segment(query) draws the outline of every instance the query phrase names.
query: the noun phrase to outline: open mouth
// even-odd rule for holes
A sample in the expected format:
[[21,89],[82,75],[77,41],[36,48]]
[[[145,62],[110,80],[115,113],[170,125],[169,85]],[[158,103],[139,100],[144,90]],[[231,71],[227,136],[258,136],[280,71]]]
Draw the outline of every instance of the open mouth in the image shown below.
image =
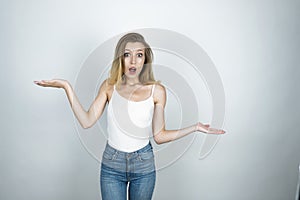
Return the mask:
[[133,73],[136,72],[136,68],[135,67],[131,67],[130,66],[129,71]]

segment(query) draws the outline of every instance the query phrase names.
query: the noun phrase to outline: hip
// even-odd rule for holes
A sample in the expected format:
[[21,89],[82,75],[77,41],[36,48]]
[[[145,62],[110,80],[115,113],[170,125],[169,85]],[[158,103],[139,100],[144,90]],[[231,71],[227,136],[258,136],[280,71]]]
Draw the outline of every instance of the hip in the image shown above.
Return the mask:
[[104,165],[107,167],[120,172],[133,173],[149,173],[155,171],[155,162],[153,150],[151,143],[149,142],[146,146],[136,151],[132,152],[124,152],[116,149],[111,146],[107,143],[104,151],[102,157],[102,165]]

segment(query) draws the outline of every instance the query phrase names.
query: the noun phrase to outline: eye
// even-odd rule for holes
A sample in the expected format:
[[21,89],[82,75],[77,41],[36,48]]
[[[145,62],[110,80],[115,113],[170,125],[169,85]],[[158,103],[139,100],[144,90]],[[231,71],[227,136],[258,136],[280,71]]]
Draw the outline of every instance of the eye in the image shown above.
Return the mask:
[[124,57],[129,57],[131,55],[127,52],[125,52],[124,55]]
[[138,53],[137,56],[139,57],[143,57],[143,53]]

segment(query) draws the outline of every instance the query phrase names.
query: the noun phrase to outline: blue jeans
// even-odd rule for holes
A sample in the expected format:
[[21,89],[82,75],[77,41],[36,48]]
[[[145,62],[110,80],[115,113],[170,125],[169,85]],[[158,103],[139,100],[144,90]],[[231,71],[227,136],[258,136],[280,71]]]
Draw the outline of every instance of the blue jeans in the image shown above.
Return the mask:
[[[127,194],[130,200],[151,200],[154,189],[156,177],[153,149],[152,150],[151,142],[148,145],[137,151],[129,153],[116,150],[108,144],[107,144],[102,156],[101,173],[100,180],[102,200],[126,200]],[[128,187],[128,195],[127,192],[127,185]]]

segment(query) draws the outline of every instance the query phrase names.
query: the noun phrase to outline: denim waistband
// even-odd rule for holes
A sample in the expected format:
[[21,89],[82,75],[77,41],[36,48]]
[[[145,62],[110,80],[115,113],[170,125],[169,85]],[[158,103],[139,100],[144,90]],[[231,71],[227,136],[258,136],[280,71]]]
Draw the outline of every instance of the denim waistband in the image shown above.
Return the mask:
[[151,143],[149,142],[146,146],[136,151],[132,152],[126,152],[118,150],[113,147],[107,143],[106,146],[106,151],[112,152],[115,153],[117,152],[120,156],[120,154],[128,155],[133,154],[146,152],[153,149]]
[[153,149],[151,143],[149,142],[146,146],[136,151],[132,152],[128,152],[120,151],[114,148],[107,143],[102,158],[102,167],[108,167],[113,170],[121,172],[140,173],[149,173],[155,171],[155,166]]

